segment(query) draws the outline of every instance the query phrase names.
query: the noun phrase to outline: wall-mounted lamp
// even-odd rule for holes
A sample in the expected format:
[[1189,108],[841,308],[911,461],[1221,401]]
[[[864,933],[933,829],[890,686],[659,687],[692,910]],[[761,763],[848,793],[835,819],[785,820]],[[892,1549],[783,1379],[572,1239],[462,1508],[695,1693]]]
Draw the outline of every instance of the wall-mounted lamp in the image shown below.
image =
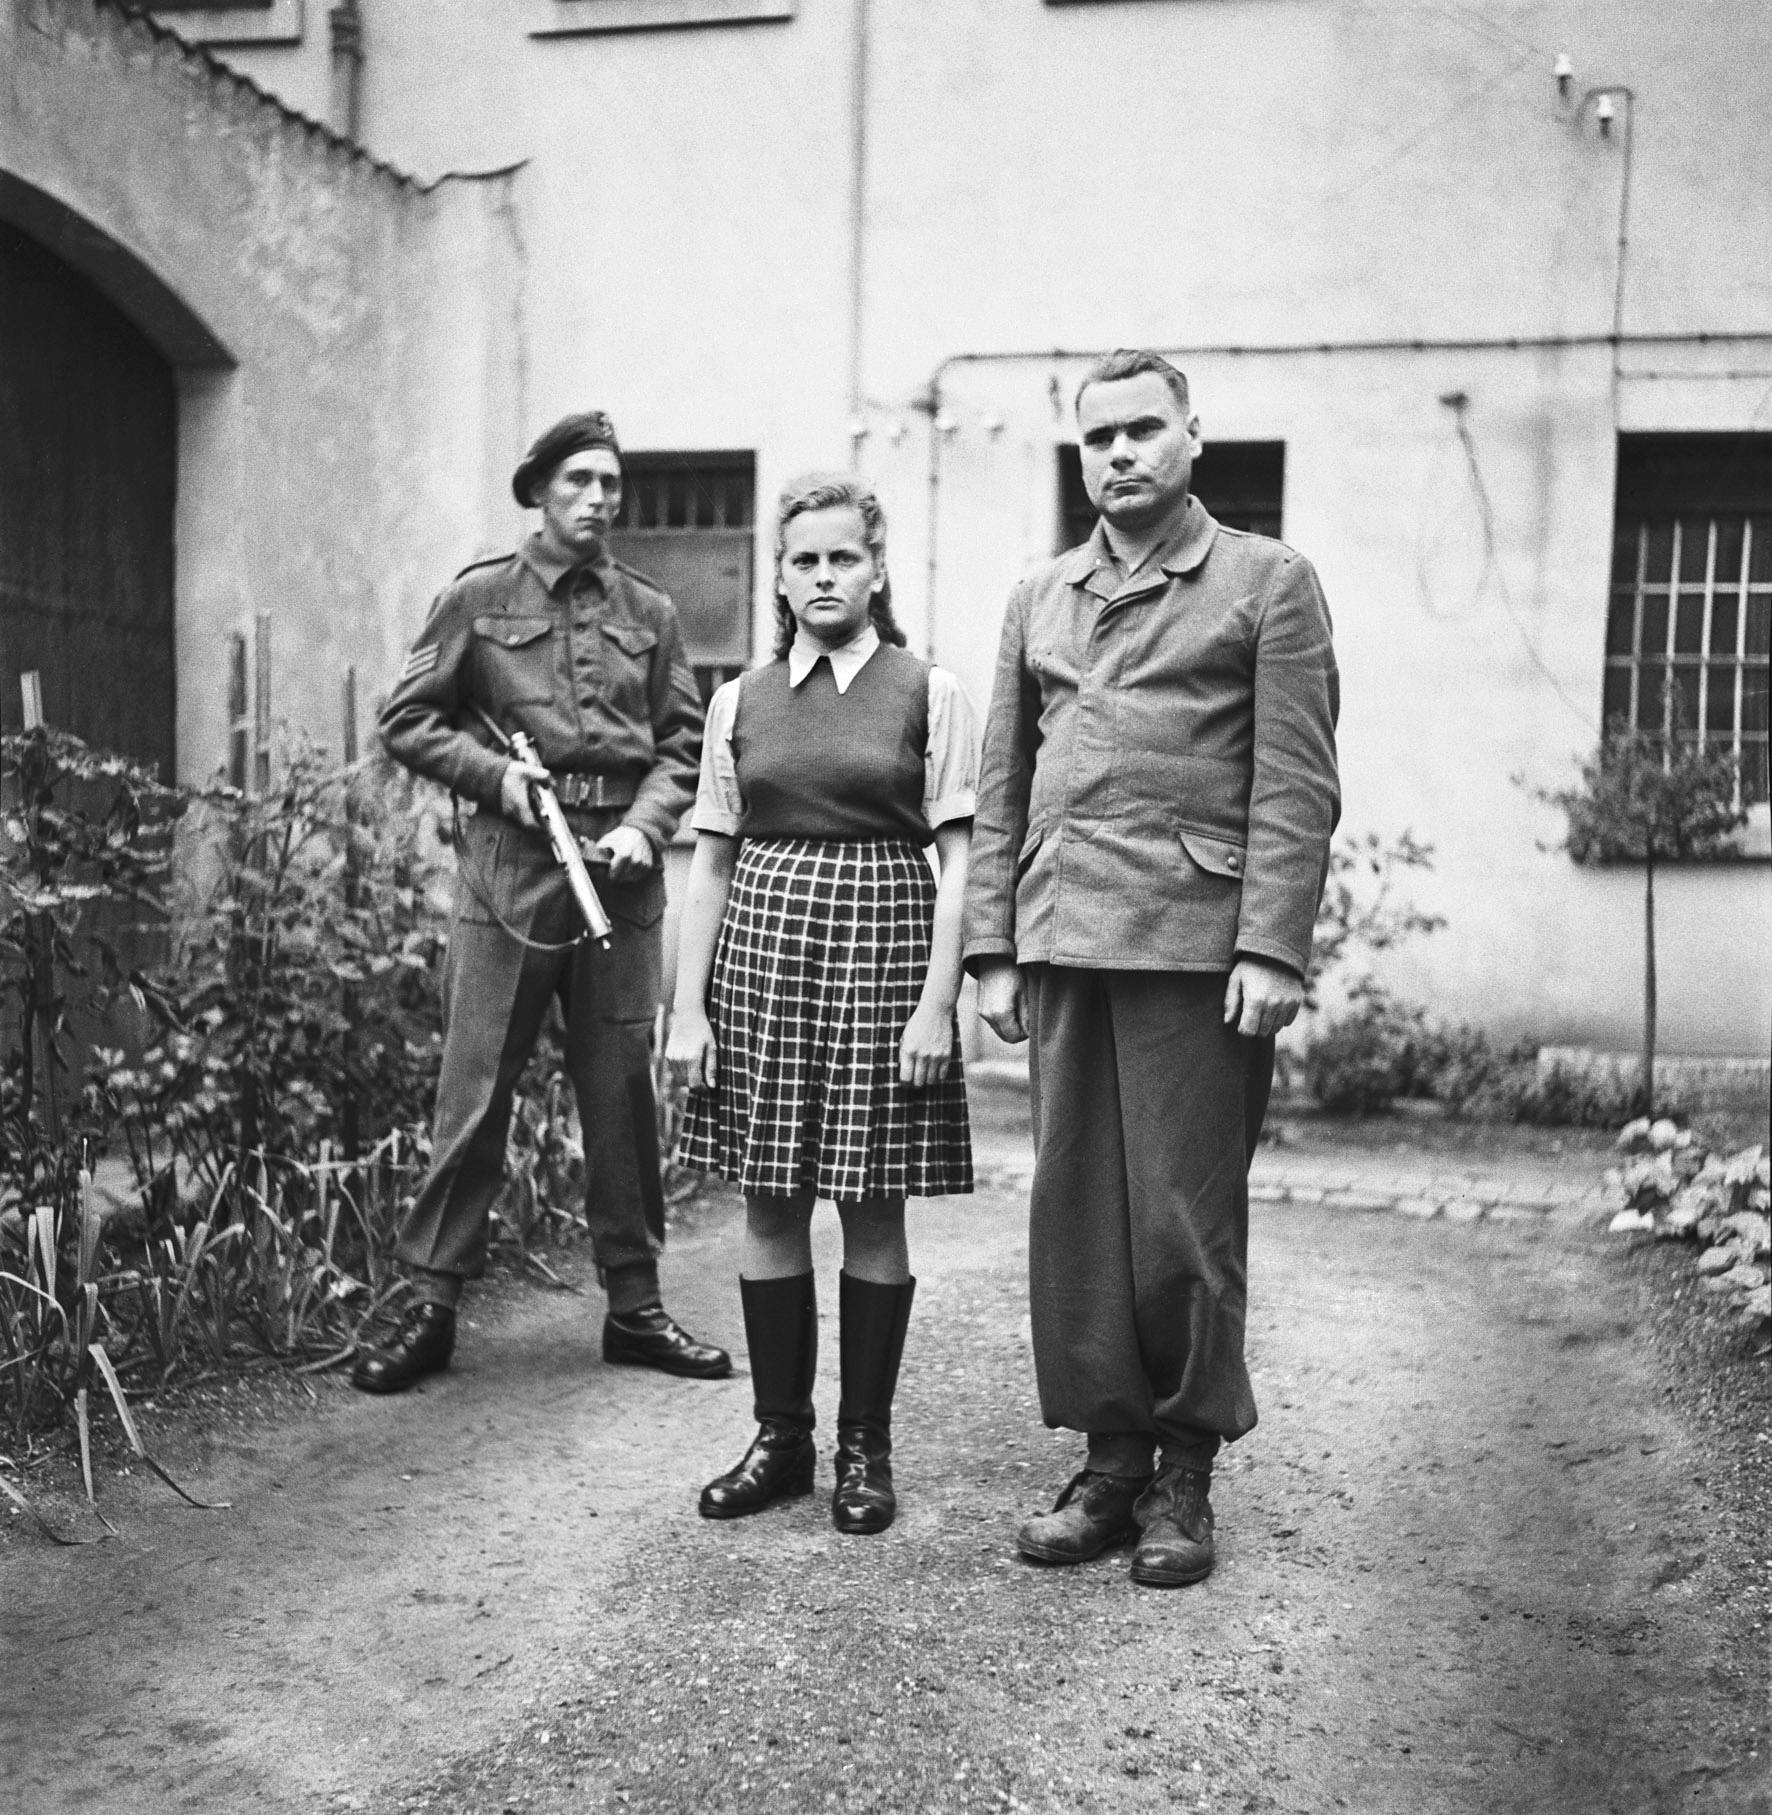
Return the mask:
[[1553,67],[1553,72],[1560,98],[1567,99],[1571,91],[1574,72],[1572,61],[1568,54],[1564,52],[1557,55]]
[[1601,136],[1609,136],[1616,116],[1615,106],[1610,94],[1603,93],[1596,99],[1595,110],[1595,117]]
[[901,418],[893,417],[886,431],[888,442],[895,448],[901,444],[905,438],[908,431],[908,426]]
[[959,418],[950,410],[943,408],[938,410],[934,418],[934,427],[942,437],[950,437],[957,433],[960,427]]
[[986,434],[993,438],[1001,436],[1007,427],[1006,419],[1000,414],[992,412],[984,415],[980,420],[980,425]]
[[850,439],[854,442],[859,443],[867,438],[871,432],[870,426],[865,417],[858,414],[851,418],[848,425],[848,432]]

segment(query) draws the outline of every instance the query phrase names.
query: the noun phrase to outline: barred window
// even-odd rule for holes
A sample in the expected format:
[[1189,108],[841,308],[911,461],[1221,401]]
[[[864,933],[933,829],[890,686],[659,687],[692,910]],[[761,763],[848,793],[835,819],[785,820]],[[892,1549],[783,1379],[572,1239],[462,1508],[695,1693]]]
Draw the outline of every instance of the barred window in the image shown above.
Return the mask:
[[613,555],[661,585],[674,599],[704,702],[716,687],[748,667],[752,648],[755,517],[755,462],[752,453],[624,453],[622,506],[609,540]]
[[1772,636],[1772,434],[1693,434],[1620,436],[1614,549],[1602,711],[1606,726],[1679,734],[1736,758],[1742,805],[1768,800],[1768,654]]

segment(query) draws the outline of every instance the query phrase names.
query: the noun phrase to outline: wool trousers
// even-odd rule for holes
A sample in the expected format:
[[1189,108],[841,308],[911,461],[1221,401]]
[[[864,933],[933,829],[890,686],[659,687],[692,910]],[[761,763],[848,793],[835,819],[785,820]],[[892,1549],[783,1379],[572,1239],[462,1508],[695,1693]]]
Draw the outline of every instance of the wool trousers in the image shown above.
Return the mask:
[[[573,941],[582,927],[565,878],[539,835],[483,811],[464,824],[444,986],[444,1044],[435,1112],[432,1167],[401,1226],[396,1252],[407,1265],[429,1272],[477,1279],[485,1270],[491,1209],[501,1187],[514,1089],[554,1002],[565,1017],[564,1066],[574,1088],[586,1148],[586,1220],[596,1261],[603,1272],[652,1262],[664,1245],[663,1207],[651,1066],[654,1017],[661,993],[663,878],[657,869],[641,881],[614,886],[600,876],[598,887],[613,928],[610,949]],[[620,815],[579,816],[586,839],[601,835]]]
[[1113,1457],[1110,1473],[1147,1473],[1152,1449],[1160,1444],[1167,1459],[1209,1464],[1220,1443],[1251,1431],[1258,1415],[1244,1357],[1247,1278],[1248,1170],[1271,1090],[1275,1042],[1242,1037],[1223,1025],[1226,974],[1095,970],[1040,964],[1027,967],[1035,1171],[1031,1198],[1030,1289],[1036,1372],[1044,1421],[1091,1435],[1091,1467]]

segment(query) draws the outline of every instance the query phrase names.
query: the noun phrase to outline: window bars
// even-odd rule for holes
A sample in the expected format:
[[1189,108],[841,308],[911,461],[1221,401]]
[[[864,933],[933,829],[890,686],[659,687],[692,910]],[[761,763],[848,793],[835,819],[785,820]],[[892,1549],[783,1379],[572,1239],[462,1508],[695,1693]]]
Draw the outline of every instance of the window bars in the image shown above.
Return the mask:
[[1740,806],[1768,800],[1768,659],[1772,636],[1772,515],[1733,510],[1683,512],[1676,516],[1621,510],[1616,527],[1602,710],[1605,725],[1681,736],[1736,759]]

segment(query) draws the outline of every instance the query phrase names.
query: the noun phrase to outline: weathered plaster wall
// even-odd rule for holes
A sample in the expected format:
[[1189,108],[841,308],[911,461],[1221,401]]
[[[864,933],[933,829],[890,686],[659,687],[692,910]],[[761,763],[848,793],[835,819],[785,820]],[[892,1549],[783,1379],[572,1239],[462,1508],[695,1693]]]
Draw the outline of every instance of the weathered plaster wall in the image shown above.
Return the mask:
[[[895,591],[907,622],[984,697],[1003,594],[1026,561],[1051,549],[1054,457],[1075,360],[950,367],[934,532],[927,415],[913,406],[940,361],[1023,349],[1608,334],[1619,298],[1627,333],[1752,329],[1760,340],[1625,349],[1616,383],[1609,348],[1189,359],[1208,433],[1287,441],[1286,533],[1324,569],[1347,677],[1343,741],[1350,830],[1413,828],[1441,853],[1421,896],[1450,920],[1399,977],[1439,1011],[1571,1043],[1629,1046],[1638,1010],[1637,877],[1584,872],[1540,848],[1557,826],[1512,780],[1562,781],[1597,717],[1617,429],[1772,428],[1772,147],[1772,8],[1747,0],[1671,10],[1653,0],[1499,0],[1483,7],[1400,8],[1370,0],[1165,0],[1052,8],[1027,0],[873,0],[862,363],[869,434],[861,449],[892,514]],[[419,170],[531,157],[517,206],[529,252],[526,424],[583,400],[610,406],[634,446],[756,448],[761,495],[796,467],[849,459],[850,0],[803,0],[794,21],[721,30],[531,39],[520,9],[368,3],[364,115],[370,143]],[[1764,1052],[1772,1029],[1772,869],[1687,872],[1664,887],[1664,1039],[1693,1052]],[[262,81],[324,92],[323,31],[295,49],[237,53]],[[1494,516],[1491,550],[1445,393],[1460,390]],[[1596,86],[1631,88],[1607,137],[1582,97]],[[1628,258],[1617,286],[1627,123],[1631,162]],[[1560,50],[1576,65],[1567,100],[1550,76]]]
[[[272,614],[274,713],[338,747],[343,670],[356,664],[365,702],[386,684],[430,592],[500,529],[495,502],[511,437],[511,271],[501,185],[445,185],[429,193],[289,115],[247,85],[115,8],[85,0],[6,0],[0,7],[0,205],[33,216],[22,224],[97,277],[174,359],[180,379],[177,619],[179,767],[187,777],[212,772],[226,757],[228,634]],[[149,291],[162,299],[161,321],[145,320],[131,301]]]

